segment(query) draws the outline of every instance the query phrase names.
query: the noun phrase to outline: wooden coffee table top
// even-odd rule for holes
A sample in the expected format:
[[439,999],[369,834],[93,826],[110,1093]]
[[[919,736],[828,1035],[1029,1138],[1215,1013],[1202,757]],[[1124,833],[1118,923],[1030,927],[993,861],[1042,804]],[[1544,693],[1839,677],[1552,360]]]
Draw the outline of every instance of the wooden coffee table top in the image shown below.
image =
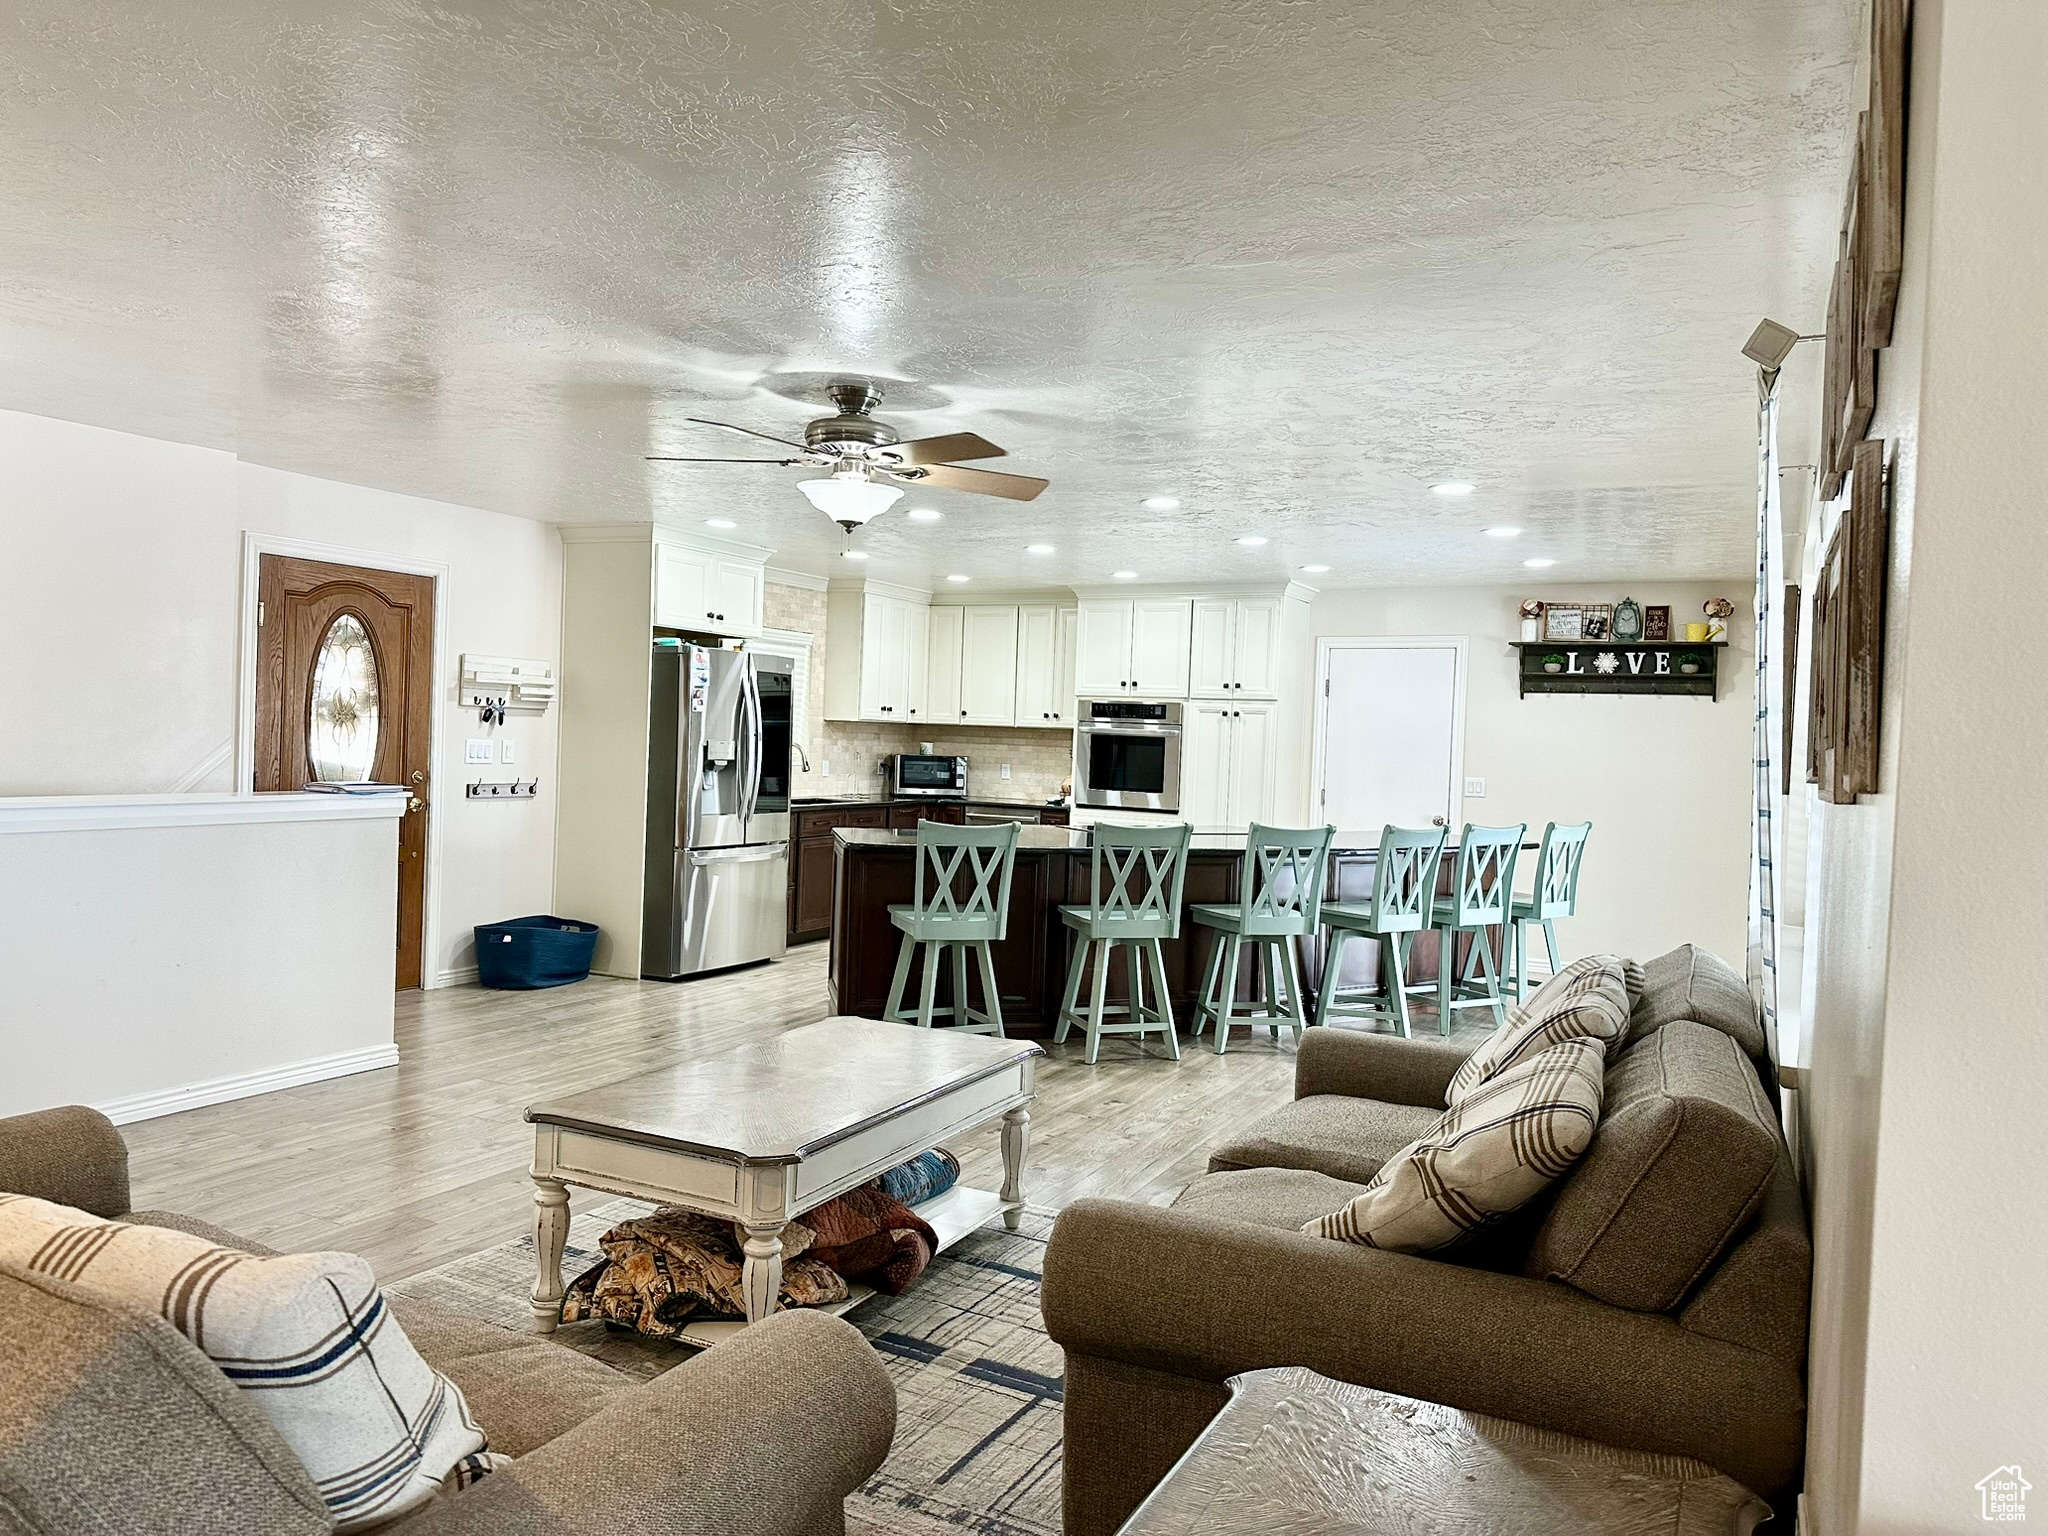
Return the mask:
[[784,1164],[801,1161],[833,1143],[951,1090],[1045,1053],[1038,1044],[839,1016],[726,1052],[529,1107],[524,1119],[669,1149],[747,1163]]

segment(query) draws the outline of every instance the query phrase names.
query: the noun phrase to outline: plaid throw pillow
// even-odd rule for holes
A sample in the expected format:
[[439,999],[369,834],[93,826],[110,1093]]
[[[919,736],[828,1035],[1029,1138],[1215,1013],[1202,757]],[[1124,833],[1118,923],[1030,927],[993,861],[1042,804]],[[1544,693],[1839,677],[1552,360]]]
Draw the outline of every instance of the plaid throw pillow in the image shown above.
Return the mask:
[[1400,1252],[1419,1253],[1445,1248],[1526,1202],[1565,1172],[1586,1149],[1597,1125],[1604,1087],[1604,1044],[1597,1039],[1567,1040],[1509,1067],[1474,1090],[1378,1172],[1362,1192],[1340,1210],[1304,1224],[1304,1233]]
[[1511,1012],[1503,1027],[1480,1046],[1455,1073],[1446,1093],[1447,1106],[1456,1107],[1469,1091],[1518,1061],[1569,1039],[1592,1038],[1612,1047],[1627,1030],[1630,1012],[1626,970],[1634,964],[1613,956],[1594,955],[1575,960],[1547,981],[1524,1005]]
[[338,1252],[263,1257],[221,1247],[180,1231],[104,1220],[82,1211],[25,1196],[0,1194],[0,1261],[75,1284],[98,1297],[163,1315],[246,1393],[313,1477],[339,1532],[381,1524],[446,1490],[464,1487],[510,1460],[491,1454],[460,1390],[426,1364],[391,1315],[364,1259]]

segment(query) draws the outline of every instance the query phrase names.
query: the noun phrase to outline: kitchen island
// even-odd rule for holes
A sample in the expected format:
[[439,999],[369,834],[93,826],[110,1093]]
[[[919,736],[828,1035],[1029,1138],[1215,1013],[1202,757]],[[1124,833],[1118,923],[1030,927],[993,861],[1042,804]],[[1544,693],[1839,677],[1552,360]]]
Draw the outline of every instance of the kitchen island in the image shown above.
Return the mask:
[[[1053,826],[1022,826],[1019,836],[1006,940],[994,946],[994,963],[1006,1030],[1022,1037],[1047,1037],[1054,1026],[1070,957],[1070,932],[1059,919],[1059,905],[1088,903],[1091,862],[1087,831]],[[835,830],[829,974],[836,1012],[873,1018],[883,1013],[901,936],[889,921],[887,907],[914,900],[915,830],[843,827]],[[1186,904],[1239,901],[1246,837],[1234,833],[1195,835],[1191,841],[1184,895]],[[1190,1027],[1213,937],[1184,920],[1181,937],[1164,944],[1166,970],[1175,1021],[1184,1034]],[[1357,900],[1369,897],[1378,848],[1370,846],[1333,849],[1325,899]],[[1344,959],[1345,984],[1366,984],[1378,975],[1377,944],[1359,939],[1346,947]],[[1410,981],[1434,981],[1438,940],[1426,932],[1417,936],[1411,952]],[[1300,946],[1304,982],[1312,996],[1321,976],[1322,940]],[[1120,1002],[1126,996],[1123,966],[1112,967],[1109,995]],[[1256,979],[1247,965],[1239,995],[1250,999]],[[1434,1027],[1424,1004],[1417,1029]],[[949,997],[950,977],[941,975],[940,999]]]

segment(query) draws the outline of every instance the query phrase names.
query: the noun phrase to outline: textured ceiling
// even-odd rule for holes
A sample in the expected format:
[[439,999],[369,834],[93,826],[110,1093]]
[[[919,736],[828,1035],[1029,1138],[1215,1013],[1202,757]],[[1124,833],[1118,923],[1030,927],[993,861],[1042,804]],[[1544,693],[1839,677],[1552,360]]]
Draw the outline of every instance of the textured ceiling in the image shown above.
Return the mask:
[[[910,437],[971,427],[1011,450],[986,466],[1051,477],[1052,489],[1029,506],[952,493],[914,494],[859,536],[876,575],[1089,583],[1128,567],[1148,581],[1272,578],[1310,560],[1334,567],[1319,583],[1508,579],[1531,554],[1558,558],[1552,577],[1737,576],[1752,566],[1754,390],[1737,348],[1760,313],[1819,329],[1844,160],[1860,0],[1151,0],[801,0],[282,5],[195,0],[14,0],[0,27],[0,405],[235,450],[250,460],[552,520],[730,518],[789,565],[838,569],[839,532],[794,491],[795,469],[645,466],[642,453],[747,453],[743,440],[681,421],[707,413],[787,436],[824,409],[815,384],[840,370],[893,381],[881,413]],[[1810,456],[1809,351],[1789,371],[1788,462]],[[1458,501],[1426,491],[1445,477],[1480,486]],[[920,503],[946,520],[905,524]]]

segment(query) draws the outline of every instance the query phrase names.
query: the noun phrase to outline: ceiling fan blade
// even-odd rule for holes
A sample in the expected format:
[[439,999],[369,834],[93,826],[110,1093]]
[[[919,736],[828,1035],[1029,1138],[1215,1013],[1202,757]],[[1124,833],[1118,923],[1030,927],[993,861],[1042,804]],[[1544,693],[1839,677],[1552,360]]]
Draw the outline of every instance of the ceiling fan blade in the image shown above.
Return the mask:
[[716,427],[729,431],[763,439],[802,450],[806,448],[806,444],[728,423],[699,418],[682,418],[691,423]]
[[876,450],[878,454],[893,457],[909,467],[951,463],[959,461],[1005,456],[1006,451],[971,431],[886,445]]
[[1025,501],[1035,499],[1050,482],[1044,479],[949,465],[932,465],[913,470],[900,477],[922,484]]
[[787,466],[801,461],[790,459],[746,459],[668,456],[651,456],[643,456],[647,462],[745,463],[771,464]]

